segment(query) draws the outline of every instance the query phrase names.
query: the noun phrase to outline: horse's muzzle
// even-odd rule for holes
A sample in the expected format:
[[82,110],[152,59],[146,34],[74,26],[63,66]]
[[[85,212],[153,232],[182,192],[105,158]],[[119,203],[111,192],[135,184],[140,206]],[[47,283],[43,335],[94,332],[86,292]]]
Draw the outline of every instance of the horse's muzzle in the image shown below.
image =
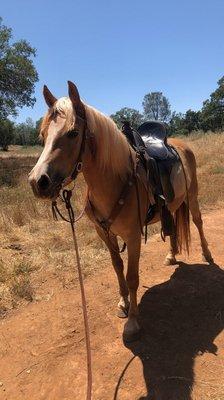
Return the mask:
[[52,182],[50,178],[46,173],[41,175],[38,179],[32,177],[32,173],[31,173],[28,179],[34,194],[36,197],[44,199],[52,199],[56,197],[57,197],[61,188],[61,183],[56,183]]

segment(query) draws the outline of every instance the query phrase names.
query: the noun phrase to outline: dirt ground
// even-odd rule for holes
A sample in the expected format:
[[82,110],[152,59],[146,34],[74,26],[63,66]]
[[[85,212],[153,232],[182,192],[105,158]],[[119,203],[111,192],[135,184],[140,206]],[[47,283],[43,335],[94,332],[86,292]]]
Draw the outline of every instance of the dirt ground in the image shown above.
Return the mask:
[[[178,265],[170,267],[163,266],[163,262],[168,246],[161,241],[159,235],[154,235],[142,249],[139,298],[139,305],[142,335],[140,340],[127,345],[123,344],[122,335],[124,321],[116,318],[116,306],[118,299],[116,278],[108,259],[97,272],[85,280],[90,322],[93,364],[93,400],[138,400],[142,399],[161,400],[224,400],[224,336],[222,331],[224,322],[224,250],[223,246],[224,228],[224,214],[222,210],[214,210],[204,215],[205,230],[215,262],[212,266],[201,262],[199,239],[193,227],[192,252],[189,258],[180,255]],[[51,276],[45,276],[44,271],[40,290],[49,294],[25,306],[13,311],[1,321],[0,338],[0,399],[5,400],[84,400],[86,387],[85,343],[79,290],[76,279],[63,283]]]

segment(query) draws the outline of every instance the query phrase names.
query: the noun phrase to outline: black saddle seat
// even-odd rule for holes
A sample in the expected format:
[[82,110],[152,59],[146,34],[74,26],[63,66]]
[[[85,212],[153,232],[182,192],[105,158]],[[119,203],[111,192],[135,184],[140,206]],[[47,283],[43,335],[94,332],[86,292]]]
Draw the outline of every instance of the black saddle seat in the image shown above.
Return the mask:
[[155,121],[149,121],[145,122],[138,127],[138,132],[139,132],[141,136],[148,137],[148,136],[156,138],[164,142],[165,141],[167,137],[167,133],[165,125],[161,122]]
[[163,123],[155,121],[149,121],[144,123],[138,128],[138,132],[140,135],[147,149],[147,153],[152,157],[158,160],[170,160],[177,156],[176,155],[171,147],[167,145],[167,133],[165,125]]

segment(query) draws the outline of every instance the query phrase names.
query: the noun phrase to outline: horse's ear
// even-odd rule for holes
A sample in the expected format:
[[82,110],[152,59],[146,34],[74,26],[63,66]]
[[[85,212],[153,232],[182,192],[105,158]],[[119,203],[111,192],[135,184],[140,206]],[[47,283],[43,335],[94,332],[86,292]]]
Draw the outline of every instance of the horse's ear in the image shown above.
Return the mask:
[[69,81],[68,82],[68,89],[69,97],[78,115],[84,118],[85,116],[85,109],[80,97],[78,90],[76,86],[73,82]]
[[49,108],[52,107],[57,100],[50,91],[46,85],[44,85],[43,90],[43,94],[46,102]]

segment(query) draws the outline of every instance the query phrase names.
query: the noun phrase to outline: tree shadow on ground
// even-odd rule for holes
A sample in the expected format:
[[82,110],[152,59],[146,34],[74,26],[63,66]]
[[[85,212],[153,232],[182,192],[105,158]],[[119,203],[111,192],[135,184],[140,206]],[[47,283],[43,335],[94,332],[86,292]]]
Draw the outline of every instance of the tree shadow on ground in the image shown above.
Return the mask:
[[139,399],[156,400],[190,400],[194,379],[194,361],[196,356],[205,352],[216,354],[217,348],[213,342],[217,335],[222,331],[224,323],[224,271],[216,264],[211,265],[197,264],[192,265],[180,263],[178,268],[174,272],[169,281],[153,287],[146,291],[141,300],[139,308],[142,331],[141,340],[124,345],[142,360],[143,370],[147,391],[147,396]]

